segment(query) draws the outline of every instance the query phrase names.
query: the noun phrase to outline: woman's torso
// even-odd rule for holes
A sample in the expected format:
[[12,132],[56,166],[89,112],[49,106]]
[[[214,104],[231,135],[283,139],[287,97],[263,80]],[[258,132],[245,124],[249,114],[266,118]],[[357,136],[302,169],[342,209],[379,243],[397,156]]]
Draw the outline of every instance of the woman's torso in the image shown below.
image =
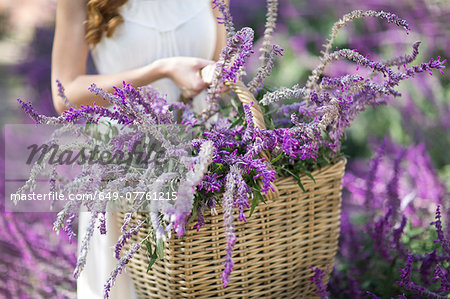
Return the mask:
[[[207,59],[212,59],[216,42],[216,27],[209,0],[130,0],[120,8],[119,12],[125,21],[118,26],[111,38],[104,37],[92,50],[93,59],[99,73],[104,74],[117,73],[131,69],[141,67],[161,58],[180,56],[197,57]],[[178,100],[180,93],[177,87],[170,79],[165,78],[154,82],[151,85],[166,94],[169,102]],[[194,108],[202,105],[195,99]]]

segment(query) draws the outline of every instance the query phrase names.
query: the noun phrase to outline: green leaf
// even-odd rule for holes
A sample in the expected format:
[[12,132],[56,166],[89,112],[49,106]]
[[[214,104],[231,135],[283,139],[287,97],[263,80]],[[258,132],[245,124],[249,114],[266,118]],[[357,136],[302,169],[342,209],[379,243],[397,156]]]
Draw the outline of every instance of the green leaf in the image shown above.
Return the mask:
[[297,182],[297,183],[302,190],[302,191],[306,193],[306,191],[301,181],[300,177],[289,170],[285,168],[283,169],[288,172],[288,173],[292,175]]
[[237,118],[232,124],[231,127],[233,128],[237,126],[238,124],[243,122],[243,119],[241,117]]
[[260,191],[256,189],[253,189],[253,199],[250,211],[249,218],[253,214],[254,210],[255,209],[257,205],[260,200],[264,203],[266,204],[266,202],[264,200],[263,196],[262,196]]
[[221,169],[225,166],[221,163],[215,163],[215,165],[217,168],[217,170],[223,170]]
[[297,182],[297,183],[304,193],[306,193],[306,191],[301,181],[300,177],[298,177],[296,178]]
[[151,243],[147,240],[145,240],[144,243],[146,247],[148,255],[151,256],[152,254],[152,250]]
[[275,127],[275,126],[274,122],[272,118],[268,119],[271,121],[269,123],[270,129],[274,129]]
[[312,179],[315,184],[316,182],[310,171],[305,170],[305,174]]
[[149,259],[149,263],[147,269],[147,274],[148,272],[156,261],[157,261],[156,249],[155,247],[155,252],[152,252],[152,248],[151,243],[150,241],[146,240],[145,243],[146,246]]
[[162,259],[164,255],[164,244],[163,240],[158,240],[158,241],[156,245],[156,249],[155,249],[158,260]]
[[278,156],[271,160],[271,162],[272,164],[279,160],[283,155],[283,152],[278,155]]
[[239,102],[234,98],[231,99],[231,104],[233,108],[237,111],[239,111],[240,108],[242,108],[240,100]]
[[151,256],[150,259],[147,269],[147,274],[151,268],[156,261],[157,261],[157,256],[155,255],[156,256]]
[[[270,116],[275,113],[279,110],[279,107],[275,107],[277,108],[270,110],[265,113]],[[262,106],[265,107],[267,106]]]

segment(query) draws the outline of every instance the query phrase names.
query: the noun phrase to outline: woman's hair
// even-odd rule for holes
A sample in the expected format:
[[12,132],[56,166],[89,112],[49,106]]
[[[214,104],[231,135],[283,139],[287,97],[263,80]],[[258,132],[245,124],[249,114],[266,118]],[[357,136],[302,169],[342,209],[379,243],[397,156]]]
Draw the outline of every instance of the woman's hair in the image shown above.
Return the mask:
[[89,0],[87,4],[87,12],[86,29],[85,38],[88,44],[93,45],[97,44],[101,39],[104,33],[105,33],[107,37],[111,37],[115,29],[119,25],[123,22],[123,18],[119,15],[118,11],[121,6],[125,4],[129,0]]

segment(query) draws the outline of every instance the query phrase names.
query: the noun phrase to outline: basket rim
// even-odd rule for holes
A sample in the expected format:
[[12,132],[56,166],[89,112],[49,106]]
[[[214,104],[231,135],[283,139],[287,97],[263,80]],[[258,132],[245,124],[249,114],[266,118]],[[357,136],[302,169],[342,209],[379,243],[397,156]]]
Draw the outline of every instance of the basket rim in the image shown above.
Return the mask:
[[[327,165],[323,167],[317,169],[311,172],[311,174],[315,179],[319,177],[320,179],[320,175],[329,172],[338,171],[337,169],[341,168],[341,171],[345,172],[345,166],[348,160],[343,156],[337,158]],[[300,175],[300,178],[304,184],[310,184],[315,182],[309,177],[304,173]],[[278,182],[279,183],[286,180],[292,180],[293,176],[288,176],[284,177],[277,177],[273,183],[276,188]],[[186,224],[186,230],[192,229],[192,224],[197,218],[197,216],[190,216]],[[273,196],[267,195],[273,191],[269,190],[268,194],[262,194],[267,204],[273,201]],[[119,211],[118,216],[120,221],[118,222],[123,222],[123,216],[128,212],[124,211]],[[133,218],[135,218],[137,214],[149,214],[149,211],[135,211],[132,215]],[[255,208],[255,212],[260,209],[264,208],[260,202]],[[222,207],[218,206],[214,209],[221,211]],[[209,214],[205,214],[206,217],[210,216]],[[218,211],[216,215],[221,214]],[[172,233],[172,235],[170,239],[174,238]],[[150,225],[148,229],[151,229]],[[237,213],[237,210],[234,212]]]

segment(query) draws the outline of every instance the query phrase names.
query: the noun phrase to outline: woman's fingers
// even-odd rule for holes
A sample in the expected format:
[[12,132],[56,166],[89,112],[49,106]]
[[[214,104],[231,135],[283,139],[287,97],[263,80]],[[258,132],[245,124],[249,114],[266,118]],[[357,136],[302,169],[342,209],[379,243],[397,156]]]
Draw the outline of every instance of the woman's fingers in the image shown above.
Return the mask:
[[173,80],[175,84],[179,87],[181,91],[183,96],[189,98],[197,95],[208,86],[210,82],[204,80],[202,76],[202,69],[205,69],[213,73],[215,65],[213,61],[208,60],[189,57],[175,57],[170,59],[169,69],[168,73],[168,77]]
[[[201,69],[201,76],[203,80],[206,84],[211,85],[213,80],[214,75],[216,66],[216,64],[210,64]],[[223,84],[220,85],[222,86],[219,86],[217,91],[220,93],[224,93],[229,91],[230,88],[227,86]]]
[[201,69],[201,76],[204,82],[209,85],[211,84],[213,79],[215,68],[216,65],[214,64],[209,64]]

